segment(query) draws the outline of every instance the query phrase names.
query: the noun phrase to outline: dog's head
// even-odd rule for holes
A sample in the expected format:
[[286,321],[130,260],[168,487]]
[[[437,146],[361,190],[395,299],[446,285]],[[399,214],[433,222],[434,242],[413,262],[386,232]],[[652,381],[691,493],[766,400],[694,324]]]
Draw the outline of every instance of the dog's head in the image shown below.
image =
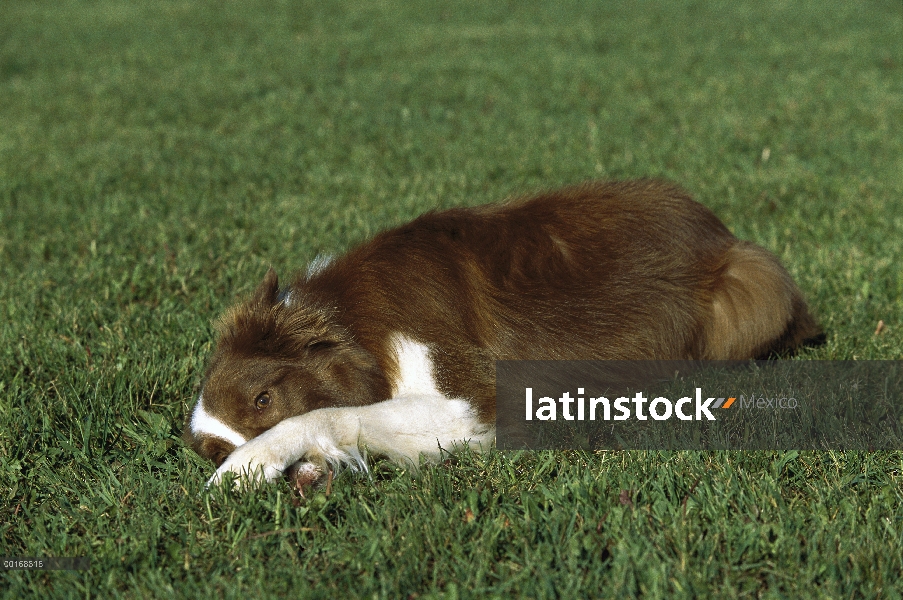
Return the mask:
[[182,440],[199,454],[219,465],[237,447],[285,419],[327,406],[350,406],[370,403],[385,380],[375,358],[353,339],[346,329],[336,321],[333,309],[316,305],[305,293],[301,281],[289,290],[280,292],[276,274],[271,268],[250,300],[230,309],[219,322],[218,340],[206,372],[198,400],[186,423]]

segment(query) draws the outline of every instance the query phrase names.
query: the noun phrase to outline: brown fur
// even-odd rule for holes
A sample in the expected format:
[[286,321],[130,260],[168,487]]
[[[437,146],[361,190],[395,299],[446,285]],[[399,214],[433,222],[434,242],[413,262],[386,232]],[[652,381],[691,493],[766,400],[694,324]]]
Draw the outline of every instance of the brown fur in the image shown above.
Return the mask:
[[[250,439],[286,418],[323,407],[365,405],[389,399],[398,368],[390,345],[393,334],[402,334],[430,347],[438,388],[449,397],[469,398],[486,424],[495,418],[494,361],[502,359],[745,359],[789,352],[821,334],[798,289],[774,256],[758,246],[735,239],[713,213],[673,185],[649,181],[586,184],[504,204],[431,212],[362,244],[311,277],[300,276],[290,285],[291,304],[280,303],[277,276],[270,270],[251,300],[230,310],[222,320],[219,342],[206,374],[203,397],[208,410]],[[201,454],[221,463],[232,446],[215,438],[193,436],[187,429],[185,438]],[[272,402],[264,408],[255,407],[255,399],[266,390]]]

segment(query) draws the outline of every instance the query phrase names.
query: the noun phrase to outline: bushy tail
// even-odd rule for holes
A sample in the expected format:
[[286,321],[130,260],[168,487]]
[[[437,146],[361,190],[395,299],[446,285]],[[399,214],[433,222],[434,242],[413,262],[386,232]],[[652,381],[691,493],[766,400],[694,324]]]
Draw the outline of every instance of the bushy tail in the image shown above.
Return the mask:
[[715,288],[711,308],[711,317],[706,333],[705,358],[718,360],[762,358],[791,353],[804,345],[824,342],[824,335],[809,311],[800,291],[788,273],[770,252],[749,242],[739,242],[727,251],[722,275]]

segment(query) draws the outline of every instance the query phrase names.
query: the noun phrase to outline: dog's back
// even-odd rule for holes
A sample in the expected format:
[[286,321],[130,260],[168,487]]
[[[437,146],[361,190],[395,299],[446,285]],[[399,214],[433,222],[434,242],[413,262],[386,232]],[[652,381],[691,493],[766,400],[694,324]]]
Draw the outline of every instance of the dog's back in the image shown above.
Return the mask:
[[392,333],[401,333],[440,348],[472,346],[486,351],[492,359],[731,359],[758,358],[791,350],[820,333],[795,283],[773,255],[752,243],[738,241],[710,211],[671,185],[646,181],[584,185],[501,205],[428,213],[406,225],[381,234],[341,258],[312,278],[302,278],[294,284],[321,301],[343,307],[338,319],[359,337],[364,346],[377,350]]

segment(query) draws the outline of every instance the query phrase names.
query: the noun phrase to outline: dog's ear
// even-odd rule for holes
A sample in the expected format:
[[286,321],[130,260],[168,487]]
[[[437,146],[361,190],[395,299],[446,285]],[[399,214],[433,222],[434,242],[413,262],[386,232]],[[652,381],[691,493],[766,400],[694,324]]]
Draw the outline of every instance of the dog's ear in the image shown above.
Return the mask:
[[263,280],[259,285],[253,295],[252,302],[265,305],[271,305],[275,304],[278,296],[278,277],[274,269],[270,266]]

